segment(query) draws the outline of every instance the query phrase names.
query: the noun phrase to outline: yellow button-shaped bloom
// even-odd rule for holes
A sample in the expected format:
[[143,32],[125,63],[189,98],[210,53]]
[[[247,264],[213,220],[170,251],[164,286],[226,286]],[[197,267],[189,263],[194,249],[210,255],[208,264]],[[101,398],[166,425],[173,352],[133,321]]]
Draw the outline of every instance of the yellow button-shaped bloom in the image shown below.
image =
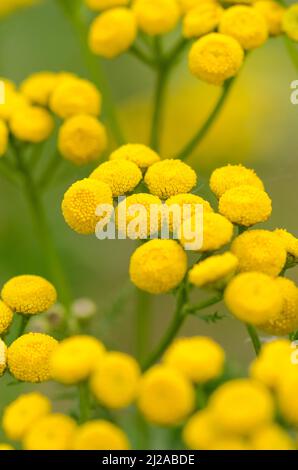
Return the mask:
[[40,107],[34,106],[26,106],[19,108],[13,112],[10,122],[10,128],[13,135],[19,140],[34,143],[39,143],[48,139],[53,131],[54,125],[54,120],[48,111]]
[[85,0],[86,5],[91,9],[95,11],[100,11],[118,6],[124,6],[129,4],[129,0]]
[[256,430],[251,439],[251,445],[254,450],[295,450],[295,446],[293,441],[288,433],[280,426],[276,424],[270,424]]
[[204,2],[196,7],[190,10],[185,16],[183,22],[183,36],[187,38],[199,37],[212,32],[219,24],[222,15],[224,10],[219,4],[211,2]]
[[47,311],[56,302],[57,298],[56,290],[50,282],[40,276],[30,275],[20,275],[22,276],[17,276],[11,279],[3,286],[1,295],[5,303],[13,310],[19,313],[30,315],[41,313]]
[[63,450],[61,451],[71,450],[77,426],[73,419],[60,413],[53,414],[50,414],[39,420],[33,425],[25,435],[23,442],[23,446],[25,450]]
[[50,379],[50,357],[57,347],[58,343],[53,337],[39,333],[29,333],[20,337],[11,344],[8,349],[8,366],[11,373],[17,380],[34,383],[46,381]]
[[213,193],[219,198],[228,190],[239,186],[246,185],[252,186],[264,191],[264,186],[260,178],[256,174],[253,169],[247,168],[240,164],[238,165],[229,165],[218,168],[215,170],[213,172],[210,179],[210,187]]
[[7,347],[3,340],[0,339],[0,377],[2,376],[6,368],[7,362]]
[[279,36],[282,32],[282,19],[285,12],[285,8],[279,3],[275,1],[271,0],[257,0],[254,4],[254,6],[264,17],[267,23],[268,28],[270,36]]
[[129,271],[131,280],[138,288],[152,294],[159,294],[168,292],[178,286],[182,281],[186,273],[187,267],[187,258],[186,254],[180,245],[175,240],[159,240],[155,239],[148,242],[139,247],[133,254],[131,258]]
[[22,82],[20,88],[21,91],[32,103],[43,106],[47,106],[49,101],[50,96],[54,89],[57,83],[58,75],[52,72],[39,72],[31,75]]
[[298,258],[298,240],[295,236],[288,232],[284,229],[275,229],[274,233],[279,236],[284,245],[285,248],[288,254],[295,258]]
[[124,8],[114,8],[103,13],[96,18],[91,25],[89,35],[89,47],[94,54],[110,59],[114,58],[128,50],[135,40],[137,33],[137,24],[135,16],[131,10]]
[[188,449],[195,450],[208,450],[212,445],[218,438],[218,431],[210,413],[208,409],[204,409],[204,410],[196,412],[187,422],[183,430],[183,439]]
[[165,34],[174,29],[180,17],[180,9],[177,0],[135,0],[133,4],[133,11],[135,12],[138,24],[141,30],[147,34],[152,36]]
[[177,233],[182,223],[190,217],[195,217],[198,210],[202,208],[203,212],[214,212],[209,202],[201,197],[194,194],[188,193],[182,193],[168,198],[165,202],[166,206],[164,207],[168,209],[168,218],[169,226],[170,230]]
[[298,4],[296,3],[287,8],[287,9],[283,16],[282,21],[282,28],[289,38],[295,41],[298,41]]
[[76,433],[73,445],[73,450],[129,450],[131,447],[127,436],[119,427],[105,420],[93,420],[81,426]]
[[210,445],[209,450],[216,451],[222,451],[239,450],[241,451],[246,450],[251,450],[251,448],[245,439],[237,437],[221,437],[217,439]]
[[[8,128],[4,121],[1,118],[0,121],[0,157],[1,157],[6,154],[7,149],[8,145],[8,139],[9,133]],[[1,104],[0,106],[1,108]]]
[[238,266],[238,260],[236,256],[229,252],[226,252],[225,254],[212,256],[194,265],[192,269],[189,272],[189,282],[198,287],[202,287],[210,285],[215,283],[218,284],[226,283],[233,274],[235,273]]
[[296,366],[289,370],[284,371],[285,373],[281,375],[277,390],[277,394],[279,406],[283,416],[288,422],[297,426],[298,424],[298,403],[297,399],[298,379],[298,375],[297,364],[294,365]]
[[260,272],[249,272],[247,273],[242,273],[233,278],[226,289],[224,297],[226,305],[235,316],[240,320],[244,322],[259,326],[269,321],[277,318],[281,313],[283,306],[283,298],[279,288],[274,279],[267,275]]
[[9,328],[12,322],[13,318],[13,312],[9,306],[5,304],[1,299],[0,302],[0,335],[1,335],[6,332]]
[[145,145],[141,144],[127,144],[118,148],[118,149],[111,153],[110,160],[114,160],[121,159],[128,160],[136,164],[141,170],[145,170],[153,164],[159,161],[160,159],[159,155],[153,150],[149,147]]
[[4,103],[0,103],[0,119],[3,119],[5,121],[9,121],[14,113],[19,110],[28,107],[29,103],[28,99],[22,94],[14,91],[9,88],[5,88],[5,96]]
[[125,194],[125,193],[133,191],[140,182],[142,178],[142,173],[136,164],[130,161],[124,160],[111,160],[113,161],[108,161],[100,165],[94,170],[90,176],[90,178],[108,184],[112,191],[114,197],[120,196]]

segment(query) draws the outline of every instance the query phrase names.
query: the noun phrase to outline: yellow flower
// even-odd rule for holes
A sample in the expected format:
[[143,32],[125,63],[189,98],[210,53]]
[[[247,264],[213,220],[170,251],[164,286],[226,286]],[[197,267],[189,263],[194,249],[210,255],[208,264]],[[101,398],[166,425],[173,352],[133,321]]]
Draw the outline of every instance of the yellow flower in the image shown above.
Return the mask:
[[191,216],[193,218],[196,214],[196,209],[197,205],[203,206],[203,212],[214,212],[209,202],[201,197],[194,194],[188,193],[181,193],[183,194],[178,194],[167,199],[165,203],[168,209],[169,217],[169,229],[174,232],[178,231],[182,223]]
[[112,191],[114,197],[120,196],[126,193],[133,191],[140,182],[142,178],[142,173],[138,166],[132,162],[127,160],[114,160],[105,162],[97,167],[90,176],[90,178],[108,184]]
[[179,160],[175,159],[166,159],[151,165],[147,172],[144,179],[149,191],[162,199],[166,199],[172,196],[182,193],[188,193],[196,185],[197,179],[196,173],[190,166]]
[[264,186],[261,180],[252,169],[247,168],[240,164],[238,165],[230,165],[229,165],[218,168],[215,170],[213,172],[210,179],[210,187],[212,191],[218,199],[228,190],[239,186],[246,185],[252,186],[264,191]]
[[136,39],[137,33],[137,25],[135,16],[131,10],[124,8],[114,8],[103,13],[96,18],[91,25],[89,35],[89,47],[94,54],[110,59],[112,59],[116,57],[129,49]]
[[188,449],[195,450],[208,450],[211,446],[218,436],[218,433],[211,416],[209,409],[204,409],[204,410],[196,412],[187,422],[183,430],[183,439]]
[[11,451],[15,450],[11,445],[3,443],[0,443],[0,451]]
[[298,240],[295,236],[288,232],[284,229],[275,229],[274,233],[279,236],[284,245],[287,252],[287,253],[295,258],[298,258]]
[[85,114],[97,116],[100,114],[101,106],[101,95],[97,88],[90,81],[73,77],[69,77],[59,81],[50,98],[50,107],[53,112],[63,119],[70,117],[77,114]]
[[160,35],[165,34],[174,29],[180,17],[180,9],[177,0],[135,0],[133,6],[133,10],[136,15],[138,25],[142,31],[151,36]]
[[139,247],[133,254],[131,258],[129,271],[131,280],[138,288],[152,294],[159,294],[168,292],[178,286],[185,276],[187,268],[187,258],[185,252],[178,243],[173,240],[159,240],[155,239],[148,242]]
[[268,425],[256,430],[251,439],[251,444],[254,450],[295,450],[294,444],[288,433],[280,426],[276,424],[270,424]]
[[9,121],[14,113],[18,111],[28,107],[29,103],[28,99],[25,96],[6,87],[5,90],[5,102],[0,104],[0,119],[3,119],[5,121]]
[[91,9],[97,11],[99,11],[111,8],[118,6],[123,6],[128,5],[129,1],[130,0],[85,0],[86,5]]
[[286,252],[283,243],[275,233],[265,230],[252,230],[243,233],[234,240],[231,246],[232,253],[238,258],[240,271],[259,271],[267,274],[271,276],[278,276],[285,264],[286,260]]
[[[3,120],[1,118],[0,120],[0,157],[1,157],[6,154],[8,145],[8,140],[9,132],[7,126]],[[1,108],[1,104],[0,106]]]
[[212,2],[203,2],[203,3],[190,10],[185,16],[183,22],[183,36],[187,38],[199,37],[211,32],[218,26],[222,15],[224,10],[220,5]]
[[268,28],[270,36],[279,36],[282,32],[282,20],[285,10],[285,8],[280,4],[272,0],[257,0],[254,4],[254,6],[264,17],[267,23]]
[[53,379],[64,384],[75,384],[87,379],[102,359],[105,351],[103,344],[94,337],[81,335],[82,336],[73,336],[60,342],[58,347],[55,350],[50,359],[50,372]]
[[286,33],[288,37],[294,41],[298,41],[298,4],[296,3],[288,7],[283,16],[282,21],[282,30]]
[[64,158],[78,165],[86,164],[99,158],[106,149],[107,145],[107,136],[105,127],[95,117],[87,115],[76,115],[66,120],[59,130],[58,147],[60,152]]
[[181,10],[183,14],[185,14],[196,7],[199,6],[204,3],[216,3],[216,0],[178,0],[179,5]]
[[257,382],[251,379],[238,379],[227,382],[216,390],[211,397],[209,404],[212,415],[215,423],[223,432],[241,434],[245,435],[254,432],[257,427],[267,424],[273,419],[274,403],[269,391],[265,388],[263,384]]
[[34,106],[26,106],[24,107],[20,107],[14,111],[10,120],[10,128],[13,135],[19,140],[34,143],[39,143],[48,139],[52,132],[54,127],[54,122],[52,117],[48,111],[40,107]]
[[244,53],[238,41],[227,35],[216,33],[211,33],[197,40],[193,45],[189,54],[189,67],[192,74],[202,80],[215,85],[220,85],[227,79],[236,76],[243,63]]
[[17,276],[11,279],[3,286],[1,295],[5,303],[13,310],[19,313],[30,315],[41,313],[47,311],[56,302],[57,294],[53,285],[45,279],[39,276],[31,275],[20,275],[22,276]]
[[17,441],[21,441],[34,423],[50,413],[51,409],[51,404],[48,398],[37,392],[34,392],[26,394],[20,395],[17,399],[8,405],[4,410],[2,424],[3,429],[8,438]]
[[283,299],[283,306],[282,310],[279,315],[275,318],[261,325],[260,324],[260,329],[272,335],[279,336],[283,336],[288,334],[298,329],[298,289],[294,282],[288,279],[282,277],[278,277],[275,281],[279,288]]
[[164,365],[155,365],[145,373],[141,381],[138,402],[138,406],[141,412],[144,416],[146,420],[154,424],[164,426],[174,426],[178,424],[186,418],[190,414],[194,407],[195,401],[195,397],[194,390],[190,382],[177,370]]
[[209,450],[216,451],[220,450],[224,451],[231,450],[251,450],[248,444],[243,439],[235,437],[229,437],[227,438],[221,438],[217,440],[210,446]]
[[2,376],[6,368],[7,362],[7,347],[3,340],[0,339],[0,377]]
[[39,72],[31,75],[21,83],[20,90],[32,103],[43,106],[47,106],[49,101],[50,96],[54,89],[57,83],[58,75],[52,72]]
[[261,325],[277,317],[283,309],[283,299],[279,288],[275,280],[266,274],[259,272],[249,272],[237,275],[229,284],[225,291],[224,299],[227,306],[234,315],[241,321],[255,325]]
[[214,284],[222,283],[226,283],[229,278],[234,274],[238,266],[238,260],[236,256],[229,252],[218,255],[212,256],[194,265],[192,269],[189,272],[189,281],[193,284],[198,287],[202,287]]
[[259,47],[265,43],[268,38],[268,27],[263,15],[257,10],[249,6],[237,5],[225,10],[220,22],[219,29],[220,33],[228,35],[232,37],[238,41],[244,49],[250,50]]
[[159,155],[153,150],[149,147],[145,145],[141,144],[127,144],[123,145],[110,154],[110,160],[116,160],[121,159],[128,160],[136,164],[141,170],[145,170],[153,164],[159,161],[160,159]]
[[33,424],[25,435],[23,442],[23,446],[25,450],[69,450],[71,449],[77,426],[73,419],[60,413],[56,413],[54,414],[50,414],[44,417]]
[[96,216],[96,211],[97,207],[103,204],[112,205],[113,202],[111,189],[106,183],[92,179],[86,178],[73,184],[65,193],[62,204],[62,210],[65,221],[75,232],[82,234],[90,234],[94,233],[97,224],[105,214],[101,216]]
[[210,338],[206,337],[196,336],[196,337],[176,339],[170,346],[166,352],[163,359],[164,363],[168,366],[178,370],[187,378],[192,381],[198,383],[204,383],[219,376],[223,371],[224,362],[225,358],[225,354],[221,346]]
[[288,422],[297,426],[298,424],[298,403],[297,399],[298,381],[298,377],[297,364],[294,365],[296,366],[291,369],[286,370],[286,372],[280,376],[280,380],[278,384],[277,391],[278,402],[280,410],[283,416]]
[[272,210],[272,204],[270,198],[266,192],[255,187],[246,185],[243,185],[227,190],[221,197],[219,201],[219,212],[232,222],[236,224],[248,227],[258,223],[266,221],[270,217]]
[[13,313],[10,307],[7,305],[1,300],[0,301],[0,335],[1,335],[6,332],[9,328],[12,322],[13,318]]
[[98,364],[96,371],[92,375],[90,384],[92,392],[101,403],[108,408],[118,409],[127,407],[136,400],[140,376],[140,369],[138,364],[134,358],[126,354],[118,352],[110,352],[105,355]]
[[53,337],[39,333],[31,333],[21,336],[10,345],[8,349],[8,366],[11,373],[17,380],[35,383],[50,380],[50,366],[49,368],[50,357],[57,347],[58,343]]
[[79,427],[74,440],[73,447],[74,450],[130,450],[130,443],[125,433],[117,426],[105,420],[93,420]]

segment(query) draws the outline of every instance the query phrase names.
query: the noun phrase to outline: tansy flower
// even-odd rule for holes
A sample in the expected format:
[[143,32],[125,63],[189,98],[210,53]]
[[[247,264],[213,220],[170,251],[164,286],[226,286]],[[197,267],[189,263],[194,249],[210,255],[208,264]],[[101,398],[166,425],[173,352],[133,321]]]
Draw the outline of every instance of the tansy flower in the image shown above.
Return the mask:
[[6,368],[7,362],[7,347],[3,340],[0,339],[0,377],[2,376]]
[[90,81],[73,77],[61,80],[55,88],[50,98],[50,107],[53,112],[63,119],[70,117],[77,114],[85,114],[97,116],[100,114],[101,108],[101,95],[97,88]]
[[35,106],[26,106],[18,108],[14,111],[10,120],[10,128],[13,135],[19,140],[28,142],[37,143],[44,141],[50,137],[54,127],[54,122],[52,117],[48,111],[40,107]]
[[195,42],[192,47],[189,54],[189,67],[192,74],[198,78],[211,84],[220,85],[227,79],[236,76],[243,62],[244,54],[243,50],[238,42],[233,38],[229,36],[217,33],[211,33],[202,37]]
[[147,34],[152,36],[165,34],[175,28],[180,16],[180,9],[177,0],[135,0],[133,4],[133,10],[136,16],[138,24],[141,30]]
[[279,236],[284,245],[287,252],[287,253],[295,258],[298,258],[298,240],[295,236],[288,232],[284,229],[275,229],[274,233]]
[[169,227],[171,231],[177,232],[183,222],[187,219],[196,215],[196,211],[198,205],[202,206],[203,212],[214,212],[209,202],[201,197],[194,194],[188,193],[181,193],[183,194],[178,194],[169,198],[165,202],[166,206],[168,210],[169,218]]
[[276,424],[269,424],[265,426],[257,429],[253,434],[251,438],[251,445],[254,450],[295,450],[294,442],[290,437],[288,433],[280,426]]
[[138,288],[152,294],[159,294],[168,292],[178,286],[185,276],[187,268],[187,258],[186,254],[179,244],[173,240],[159,240],[155,239],[148,242],[136,249],[131,258],[129,271],[131,280]]
[[17,399],[8,405],[4,410],[2,422],[3,429],[8,438],[17,441],[21,441],[34,423],[50,413],[51,409],[51,404],[48,398],[41,394],[36,392],[20,395]]
[[199,37],[211,32],[217,27],[219,23],[224,10],[219,4],[211,2],[203,2],[203,3],[190,10],[185,16],[183,20],[183,36],[187,38]]
[[167,350],[163,359],[164,363],[170,367],[176,369],[180,372],[187,378],[192,381],[198,383],[204,383],[221,375],[223,369],[225,357],[225,353],[218,343],[207,337],[196,336],[196,337],[176,339]]
[[47,106],[49,101],[50,96],[54,89],[57,83],[58,75],[52,72],[49,72],[40,72],[32,74],[21,83],[20,88],[21,92],[33,103],[42,106]]
[[75,384],[84,380],[86,380],[95,369],[104,356],[105,349],[102,343],[94,337],[81,335],[83,336],[75,336],[62,340],[50,359],[50,372],[53,379],[64,384]]
[[252,230],[243,233],[234,240],[231,246],[232,253],[238,258],[240,271],[259,271],[267,274],[271,276],[278,276],[285,264],[286,260],[286,252],[282,240],[273,232],[265,230]]
[[11,309],[1,300],[0,301],[0,335],[1,335],[7,331],[11,324],[13,319],[13,313]]
[[215,423],[223,432],[244,435],[254,432],[256,428],[269,423],[273,418],[274,407],[273,400],[269,391],[265,388],[263,384],[257,382],[251,379],[237,379],[228,382],[218,388],[212,395],[209,402],[210,409]]
[[138,166],[131,161],[123,160],[111,160],[113,161],[108,161],[100,165],[94,170],[90,176],[90,178],[108,184],[112,191],[114,197],[120,196],[125,194],[125,193],[133,191],[142,179],[142,173]]
[[17,380],[35,383],[50,380],[50,366],[49,368],[50,357],[57,347],[58,343],[53,337],[39,333],[31,333],[21,336],[10,345],[8,349],[8,366],[11,373]]
[[298,41],[298,4],[296,3],[288,7],[283,16],[282,21],[282,30],[286,33],[288,37],[294,41]]
[[11,279],[3,286],[1,295],[5,303],[13,310],[19,313],[30,315],[41,313],[47,311],[56,302],[57,298],[56,290],[50,282],[40,276],[30,275],[20,275],[22,276],[17,276]]
[[150,192],[164,200],[180,193],[188,193],[196,185],[197,179],[196,173],[190,166],[179,160],[175,159],[167,159],[156,163],[151,166],[146,173],[144,180]]
[[284,371],[287,373],[281,374],[277,389],[277,395],[279,407],[282,414],[285,419],[290,423],[296,426],[298,425],[298,403],[297,399],[298,381],[298,377],[297,364],[294,365],[296,366],[289,370]]
[[258,223],[266,221],[270,217],[272,210],[272,204],[270,198],[266,192],[255,187],[246,185],[228,189],[221,197],[219,201],[219,212],[232,222],[236,224],[248,227]]
[[239,186],[246,185],[252,186],[264,191],[264,186],[261,180],[252,169],[247,168],[240,164],[238,165],[230,165],[229,165],[218,168],[215,170],[213,172],[210,179],[210,187],[212,191],[218,199],[228,190]]
[[226,438],[222,437],[214,442],[210,447],[209,450],[215,451],[220,451],[239,450],[241,451],[246,450],[251,450],[248,443],[244,439],[236,437],[230,437]]
[[140,369],[138,364],[134,358],[126,354],[118,352],[110,352],[105,355],[98,364],[96,370],[92,375],[90,384],[93,394],[99,401],[101,403],[108,408],[117,409],[128,407],[136,399],[140,377]]
[[213,443],[218,439],[218,431],[215,426],[210,412],[208,408],[204,409],[204,410],[196,412],[187,422],[183,430],[183,439],[188,449],[195,450],[208,450]]
[[23,442],[24,450],[71,450],[76,428],[76,422],[71,418],[59,413],[50,414],[42,418],[32,425],[29,430],[25,435]]
[[[8,145],[8,140],[9,132],[7,126],[3,120],[1,118],[0,120],[0,157],[1,157],[6,154]],[[0,106],[1,108],[1,104]]]
[[135,40],[137,33],[137,25],[135,16],[131,10],[124,8],[114,8],[103,13],[96,18],[91,25],[89,35],[89,47],[94,54],[110,59],[114,58],[128,50]]
[[212,256],[194,265],[192,269],[189,272],[189,282],[198,287],[204,287],[209,285],[226,283],[229,279],[235,272],[238,266],[238,260],[236,256],[229,252],[225,252],[227,253]]
[[220,22],[219,29],[220,33],[228,35],[236,39],[244,49],[253,49],[259,47],[265,43],[268,37],[268,27],[263,15],[256,9],[248,6],[241,5],[237,5],[225,10]]
[[280,4],[272,0],[257,0],[254,4],[254,6],[264,17],[267,23],[268,28],[270,36],[279,36],[282,32],[282,20],[285,10],[285,8]]
[[272,335],[279,336],[283,336],[288,334],[298,329],[298,289],[294,282],[288,279],[282,277],[278,277],[275,281],[279,288],[283,299],[283,306],[282,310],[279,315],[275,318],[271,319],[264,324],[260,325],[260,329]]
[[173,426],[177,425],[187,417],[193,411],[195,399],[194,390],[190,382],[177,370],[164,365],[155,365],[145,373],[142,379],[139,392],[138,405],[139,409],[147,421],[154,424],[162,426]]
[[130,450],[130,443],[125,433],[117,426],[105,420],[94,420],[84,424],[77,430],[73,444],[73,450]]
[[99,205],[113,205],[112,192],[110,188],[105,182],[86,178],[73,184],[65,193],[62,204],[62,213],[67,224],[76,232],[82,234],[90,234],[94,233],[97,223],[106,215],[104,214],[96,216],[96,210]]
[[241,321],[255,325],[261,325],[278,317],[282,311],[283,305],[283,299],[279,288],[274,279],[267,275],[259,272],[250,272],[246,273],[242,273],[233,278],[226,289],[224,296],[225,302],[230,311]]
[[59,130],[58,147],[60,152],[64,158],[78,165],[82,165],[93,161],[99,158],[107,147],[107,136],[105,127],[95,117],[87,115],[76,115],[66,120]]
[[13,91],[9,89],[5,89],[5,102],[0,104],[0,119],[3,119],[5,121],[9,121],[15,112],[29,106],[29,101],[25,96],[20,93]]
[[11,445],[3,443],[0,443],[0,451],[11,451],[15,450]]
[[92,10],[97,11],[99,11],[107,9],[118,6],[124,6],[129,4],[129,0],[85,0],[86,5]]
[[116,160],[121,159],[128,160],[136,164],[141,170],[145,170],[153,164],[159,161],[160,159],[159,155],[153,150],[149,147],[145,145],[141,144],[127,144],[120,147],[113,152],[112,152],[110,156],[110,160]]

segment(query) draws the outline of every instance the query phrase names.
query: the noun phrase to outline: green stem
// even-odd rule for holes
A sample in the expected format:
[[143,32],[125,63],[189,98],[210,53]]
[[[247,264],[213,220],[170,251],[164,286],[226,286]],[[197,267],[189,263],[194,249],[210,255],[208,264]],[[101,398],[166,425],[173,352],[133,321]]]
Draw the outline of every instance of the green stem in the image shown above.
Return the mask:
[[129,50],[130,53],[142,62],[152,68],[153,66],[154,68],[155,64],[154,60],[150,57],[148,55],[135,45],[133,45]]
[[155,92],[154,100],[152,121],[150,141],[150,145],[152,149],[159,151],[160,147],[160,136],[163,119],[164,107],[164,102],[166,94],[166,89],[168,77],[168,68],[161,64],[157,72]]
[[223,296],[222,294],[219,294],[209,299],[207,299],[195,305],[187,306],[185,308],[186,313],[189,314],[196,314],[197,312],[216,304],[222,300]]
[[151,330],[151,313],[150,302],[151,298],[150,295],[143,291],[137,289],[136,296],[137,309],[136,310],[136,356],[141,363],[144,359],[144,358],[147,353]]
[[88,421],[90,413],[90,399],[88,383],[87,382],[83,382],[78,385],[79,401],[80,420],[80,424],[82,424]]
[[19,317],[19,324],[17,329],[16,330],[15,335],[15,339],[19,338],[23,334],[30,319],[31,318],[27,315],[20,314]]
[[252,342],[256,355],[258,356],[261,349],[261,343],[258,334],[256,330],[252,325],[248,324],[246,324],[246,326],[247,330]]
[[50,184],[51,180],[59,168],[62,162],[62,156],[56,151],[54,155],[50,160],[39,180],[38,184],[39,190],[43,190]]

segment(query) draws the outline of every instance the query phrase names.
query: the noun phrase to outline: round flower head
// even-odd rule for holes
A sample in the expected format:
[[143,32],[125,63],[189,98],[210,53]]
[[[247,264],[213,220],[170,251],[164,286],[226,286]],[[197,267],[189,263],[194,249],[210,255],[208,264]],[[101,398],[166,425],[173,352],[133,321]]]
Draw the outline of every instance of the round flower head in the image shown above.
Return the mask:
[[124,6],[129,4],[129,0],[85,0],[86,5],[92,10],[96,11],[100,11],[118,6]]
[[211,397],[209,404],[215,422],[219,428],[228,433],[243,434],[249,434],[255,431],[256,427],[269,423],[273,418],[274,404],[269,391],[262,384],[250,379],[237,379],[226,383],[218,388]]
[[52,355],[50,361],[50,370],[52,378],[57,381],[67,385],[75,384],[87,379],[96,368],[98,366],[104,355],[105,349],[102,343],[95,338],[90,336],[75,336],[62,340]]
[[106,407],[114,409],[118,409],[128,407],[136,399],[140,376],[140,369],[138,364],[134,358],[126,354],[118,352],[109,352],[101,360],[94,374],[92,375],[90,385],[94,396]]
[[294,424],[296,428],[298,424],[298,404],[297,397],[298,381],[297,362],[291,370],[287,370],[286,373],[282,374],[279,381],[277,389],[277,395],[279,407],[281,412],[283,416],[289,423]]
[[140,182],[142,178],[142,173],[138,166],[131,161],[121,160],[114,160],[112,161],[108,161],[100,165],[94,170],[90,176],[90,178],[108,184],[112,191],[114,197],[120,196],[126,193],[133,191]]
[[221,437],[215,441],[210,446],[209,450],[214,451],[219,451],[240,450],[240,451],[247,450],[251,450],[251,449],[245,439],[237,437],[232,437],[224,438],[226,437]]
[[275,318],[260,326],[261,329],[267,333],[276,336],[283,336],[288,334],[298,329],[298,289],[294,282],[288,279],[282,277],[278,277],[275,281],[279,288],[281,292],[283,299],[283,308],[279,315]]
[[8,366],[11,373],[17,380],[34,383],[46,381],[50,379],[50,357],[57,347],[58,343],[53,337],[39,333],[31,333],[21,336],[10,345],[8,349]]
[[269,424],[256,430],[253,434],[251,440],[251,445],[254,450],[295,450],[294,443],[289,434],[280,426],[276,424]]
[[25,435],[23,442],[24,450],[71,450],[73,441],[77,427],[75,421],[69,417],[59,413],[51,414],[44,417],[33,424]]
[[192,381],[198,383],[204,383],[221,375],[224,366],[225,354],[223,350],[218,343],[207,337],[196,336],[196,337],[176,339],[167,350],[164,356],[163,360],[166,365],[176,369],[180,372],[187,378]]
[[133,10],[136,16],[138,25],[141,30],[147,34],[152,36],[165,34],[174,29],[180,17],[180,9],[177,0],[136,0],[133,4]]
[[199,37],[211,32],[217,27],[219,23],[224,10],[219,4],[211,2],[203,2],[203,3],[192,9],[185,15],[183,22],[183,36],[187,38]]
[[279,236],[279,237],[283,243],[286,250],[288,254],[295,258],[298,258],[298,240],[295,236],[288,232],[284,229],[275,229],[274,233]]
[[42,106],[47,106],[49,101],[50,96],[54,89],[57,83],[58,75],[54,73],[50,72],[39,72],[31,75],[21,83],[20,89],[23,94],[33,103]]
[[139,409],[147,421],[154,424],[162,426],[175,426],[185,419],[193,410],[195,402],[195,397],[194,390],[190,382],[177,370],[164,365],[155,365],[145,373],[141,381],[139,393],[138,404]]
[[3,120],[1,118],[0,121],[0,157],[1,157],[6,154],[7,149],[8,145],[8,138],[9,134],[7,126]]
[[107,184],[102,181],[98,181],[94,179],[85,178],[85,179],[76,182],[68,189],[64,196],[62,204],[62,213],[67,224],[76,232],[82,234],[94,234],[97,223],[108,213],[104,213],[101,215],[96,215],[97,208],[101,205],[108,205],[112,207],[113,202],[111,189]]
[[25,96],[20,93],[13,91],[9,89],[5,89],[5,102],[0,104],[0,119],[3,119],[5,121],[9,121],[14,113],[25,108],[29,106],[29,101]]
[[286,251],[282,242],[275,233],[265,230],[252,230],[243,233],[234,240],[231,246],[232,253],[238,258],[240,271],[259,271],[267,274],[271,276],[278,276],[285,264],[286,260]]
[[3,429],[8,438],[17,441],[21,441],[34,423],[50,413],[51,409],[51,404],[48,398],[36,392],[20,395],[17,399],[5,407],[2,422]]
[[219,212],[232,222],[236,224],[248,227],[258,223],[266,221],[270,217],[272,210],[272,205],[271,200],[266,192],[255,187],[246,185],[243,185],[227,190],[221,197],[219,201]]
[[131,239],[145,239],[150,237],[150,234],[155,235],[160,230],[161,226],[163,207],[161,200],[156,196],[145,193],[139,193],[129,196],[118,204],[115,214],[117,227],[120,233],[125,235]]
[[96,18],[91,25],[89,36],[89,47],[94,54],[110,59],[114,58],[128,50],[135,40],[137,35],[137,25],[135,16],[132,11],[126,8],[114,8],[103,13]]
[[175,240],[159,240],[155,239],[148,242],[136,249],[131,258],[129,267],[131,281],[140,289],[153,294],[159,294],[168,292],[178,286],[185,276],[187,268],[187,257],[181,246]]
[[13,310],[19,313],[28,315],[32,315],[44,312],[54,305],[57,299],[57,294],[53,285],[45,279],[39,276],[31,275],[20,275],[22,276],[17,276],[9,280],[2,289],[1,295],[5,303]]
[[141,170],[145,170],[152,165],[160,160],[160,158],[158,154],[148,146],[141,144],[127,144],[118,148],[118,149],[111,153],[110,160],[116,160],[121,159],[128,160],[136,164]]
[[175,232],[178,231],[182,223],[190,217],[195,217],[197,212],[200,208],[197,206],[202,206],[203,213],[206,212],[214,212],[208,201],[199,196],[189,193],[184,194],[180,194],[173,196],[166,200],[165,204],[168,210],[169,218],[169,226],[170,230]]
[[238,260],[236,256],[229,252],[225,252],[227,253],[212,256],[196,264],[189,272],[189,279],[190,283],[198,287],[203,287],[215,284],[217,285],[221,284],[225,284],[234,273],[235,273],[238,266]]
[[240,320],[244,322],[259,326],[278,317],[282,311],[283,305],[283,299],[279,288],[274,279],[267,275],[259,272],[250,272],[246,273],[242,273],[233,278],[226,289],[224,297],[226,305],[233,314]]
[[229,36],[217,33],[211,33],[197,40],[193,45],[189,54],[189,67],[192,74],[198,78],[211,84],[220,85],[227,79],[236,76],[243,62],[244,54],[243,50],[238,42],[233,38]]
[[145,176],[145,182],[150,192],[162,199],[166,199],[172,196],[182,193],[188,193],[196,185],[197,179],[196,173],[191,167],[180,160],[174,159],[166,159],[152,165],[148,170]]
[[228,190],[239,186],[246,185],[252,186],[264,191],[264,186],[261,180],[252,169],[246,168],[240,164],[238,165],[229,165],[221,167],[213,171],[210,180],[210,187],[212,191],[218,199]]
[[13,318],[13,312],[10,307],[8,307],[1,299],[0,302],[0,335],[1,335],[6,332],[9,328],[12,322]]
[[52,117],[48,111],[40,107],[27,106],[25,107],[21,107],[13,112],[10,122],[10,128],[13,135],[19,140],[34,143],[39,143],[48,139],[52,132],[54,127],[54,122]]
[[11,445],[3,443],[0,443],[0,451],[11,451],[15,450]]
[[130,443],[125,433],[117,426],[105,420],[95,420],[81,425],[76,433],[73,445],[73,450],[130,450]]
[[215,426],[210,412],[208,409],[204,409],[204,410],[196,412],[187,422],[183,430],[183,439],[188,449],[195,450],[208,450],[213,443],[217,441],[218,437],[218,434]]
[[6,368],[7,362],[7,347],[3,340],[0,339],[0,377],[2,376]]
[[98,159],[106,149],[107,145],[107,135],[105,127],[93,116],[85,115],[76,115],[66,120],[59,130],[58,147],[60,152],[64,158],[78,165],[83,165]]
[[270,36],[279,36],[282,32],[282,20],[285,10],[283,6],[277,2],[272,0],[259,0],[254,3],[254,7],[263,15],[266,21],[268,28]]
[[294,41],[298,41],[298,4],[296,3],[288,7],[283,16],[282,21],[282,30],[286,33],[288,37]]
[[69,78],[66,78],[60,81],[54,90],[50,98],[50,107],[53,112],[63,119],[70,117],[77,114],[85,114],[97,116],[100,114],[101,106],[101,95],[97,88],[90,81],[73,77]]

